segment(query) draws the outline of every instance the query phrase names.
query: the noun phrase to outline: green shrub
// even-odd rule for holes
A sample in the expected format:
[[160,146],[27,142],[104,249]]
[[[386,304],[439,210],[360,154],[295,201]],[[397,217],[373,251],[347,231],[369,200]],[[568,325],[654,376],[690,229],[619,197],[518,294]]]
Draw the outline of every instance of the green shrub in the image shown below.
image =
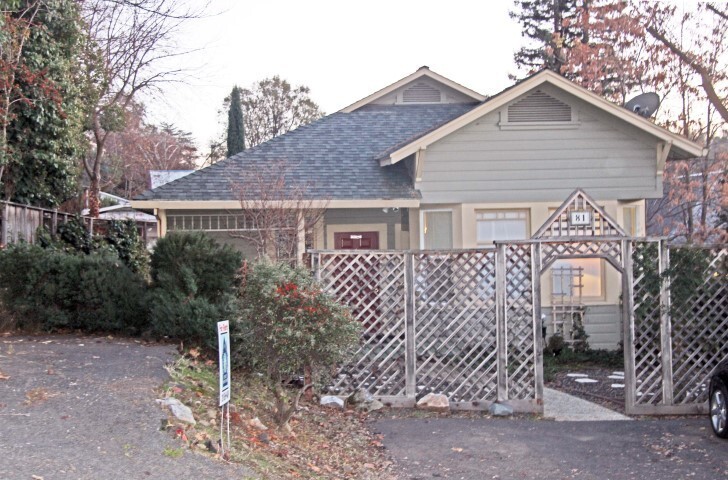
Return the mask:
[[352,347],[356,345],[359,337],[360,324],[352,319],[347,309],[321,290],[307,270],[262,261],[244,269],[241,289],[239,317],[231,330],[233,350],[233,361],[265,372],[276,401],[275,418],[280,425],[285,424],[295,410],[300,393],[292,399],[288,399],[282,388],[283,381],[302,373],[306,367],[310,367],[315,377],[322,377],[347,355]]
[[0,253],[0,292],[4,306],[15,318],[17,327],[27,329],[55,330],[68,328],[89,331],[105,331],[137,333],[146,321],[145,294],[145,283],[142,278],[132,272],[114,256],[103,254],[80,255],[23,244],[16,244]]
[[133,219],[119,221],[110,221],[104,239],[107,244],[116,252],[119,258],[127,267],[134,272],[144,276],[148,275],[149,269],[149,256],[143,241],[139,234],[136,223]]
[[151,257],[152,292],[150,296],[150,325],[152,335],[181,339],[190,343],[212,348],[216,347],[216,322],[229,319],[234,311],[234,299],[238,284],[236,277],[242,261],[242,255],[227,245],[221,245],[201,232],[188,233],[172,233],[159,240]]
[[134,272],[146,277],[149,270],[149,255],[139,234],[134,220],[112,220],[108,222],[108,227],[104,235],[90,235],[83,220],[79,215],[71,218],[66,222],[58,225],[57,234],[54,238],[46,228],[40,227],[37,232],[37,243],[42,247],[72,253],[76,252],[85,254],[98,253],[107,253],[114,254]]

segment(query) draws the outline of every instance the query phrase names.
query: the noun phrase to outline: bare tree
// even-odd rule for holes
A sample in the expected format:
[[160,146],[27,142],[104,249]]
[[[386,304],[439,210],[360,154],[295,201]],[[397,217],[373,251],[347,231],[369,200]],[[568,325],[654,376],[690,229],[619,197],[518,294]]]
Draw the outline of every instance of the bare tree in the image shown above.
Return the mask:
[[312,199],[310,193],[314,186],[312,183],[298,181],[292,171],[291,165],[283,160],[262,162],[252,167],[246,167],[245,180],[233,184],[232,188],[239,199],[246,226],[245,231],[235,232],[235,236],[249,241],[256,249],[258,256],[268,258],[274,261],[295,261],[300,264],[306,245],[323,219],[329,202],[325,199]]
[[98,216],[101,173],[106,143],[110,133],[123,129],[124,112],[138,93],[156,89],[163,83],[180,80],[183,69],[179,67],[169,67],[169,60],[188,52],[179,50],[174,41],[178,29],[182,23],[190,19],[199,17],[200,12],[191,10],[180,0],[84,0],[83,13],[87,28],[88,43],[82,64],[93,107],[89,113],[88,126],[95,149],[84,161],[84,168],[90,180],[90,195],[89,203],[91,215]]
[[709,102],[722,118],[724,122],[728,122],[728,109],[724,93],[720,91],[720,87],[728,78],[725,67],[720,60],[724,60],[726,33],[728,26],[728,12],[711,4],[699,4],[696,12],[683,13],[681,21],[684,25],[687,20],[693,20],[697,26],[693,42],[687,42],[673,34],[670,30],[673,19],[679,17],[674,6],[664,7],[644,1],[647,21],[645,29],[652,37],[665,47],[685,66],[700,76],[700,84]]

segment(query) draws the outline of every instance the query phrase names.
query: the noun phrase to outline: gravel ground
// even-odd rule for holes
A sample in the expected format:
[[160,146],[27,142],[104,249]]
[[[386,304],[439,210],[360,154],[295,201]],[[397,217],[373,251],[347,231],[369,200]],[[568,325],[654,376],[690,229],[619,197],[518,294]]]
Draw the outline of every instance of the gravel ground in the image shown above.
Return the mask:
[[[593,367],[586,368],[576,368],[567,372],[561,372],[557,373],[552,381],[546,383],[545,386],[598,404],[605,407],[623,414],[625,413],[625,403],[624,388],[613,388],[611,384],[624,384],[624,380],[609,378],[609,376],[619,376],[614,374],[617,370]],[[580,383],[576,381],[578,377],[569,377],[567,373],[575,373],[587,375],[591,379],[597,380],[597,383]]]
[[173,358],[174,348],[167,345],[146,345],[132,340],[80,336],[6,337],[0,339],[0,480],[99,479],[103,478],[146,479],[237,479],[254,477],[248,470],[181,449],[181,444],[159,428],[166,415],[155,403],[155,390],[168,378],[163,364]]

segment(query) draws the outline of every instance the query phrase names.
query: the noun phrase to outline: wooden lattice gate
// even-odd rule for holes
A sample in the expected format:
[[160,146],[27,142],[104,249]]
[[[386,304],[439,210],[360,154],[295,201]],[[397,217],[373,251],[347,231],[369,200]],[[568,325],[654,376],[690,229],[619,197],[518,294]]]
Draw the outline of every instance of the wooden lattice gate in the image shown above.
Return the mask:
[[[349,305],[364,329],[359,349],[352,361],[341,369],[331,389],[332,393],[345,394],[362,387],[389,405],[410,406],[421,396],[432,391],[448,395],[453,409],[486,410],[494,401],[506,401],[518,411],[542,412],[542,360],[540,326],[534,311],[533,246],[528,244],[502,245],[488,250],[436,251],[313,251],[312,257],[315,274],[327,290]],[[373,288],[377,296],[359,293]]]

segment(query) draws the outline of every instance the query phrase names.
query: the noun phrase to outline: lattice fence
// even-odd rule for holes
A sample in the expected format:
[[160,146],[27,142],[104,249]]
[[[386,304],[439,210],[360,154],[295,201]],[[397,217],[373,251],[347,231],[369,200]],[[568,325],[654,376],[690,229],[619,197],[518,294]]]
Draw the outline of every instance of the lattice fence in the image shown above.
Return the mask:
[[354,316],[362,323],[363,331],[359,349],[350,363],[342,367],[330,391],[342,395],[361,387],[392,405],[413,405],[416,399],[430,392],[446,394],[455,409],[485,409],[494,401],[507,401],[520,411],[542,412],[541,389],[537,385],[537,370],[542,368],[537,350],[534,346],[536,331],[533,306],[532,249],[530,245],[501,246],[496,250],[391,252],[373,251],[312,251],[313,268],[325,288],[351,307]]
[[707,398],[705,383],[711,371],[726,354],[725,347],[728,343],[728,247],[700,248],[668,246],[663,242],[635,242],[631,258],[633,266],[631,340],[627,357],[633,357],[632,385],[628,385],[627,410],[634,413],[662,414],[679,413],[696,413],[704,411]]

